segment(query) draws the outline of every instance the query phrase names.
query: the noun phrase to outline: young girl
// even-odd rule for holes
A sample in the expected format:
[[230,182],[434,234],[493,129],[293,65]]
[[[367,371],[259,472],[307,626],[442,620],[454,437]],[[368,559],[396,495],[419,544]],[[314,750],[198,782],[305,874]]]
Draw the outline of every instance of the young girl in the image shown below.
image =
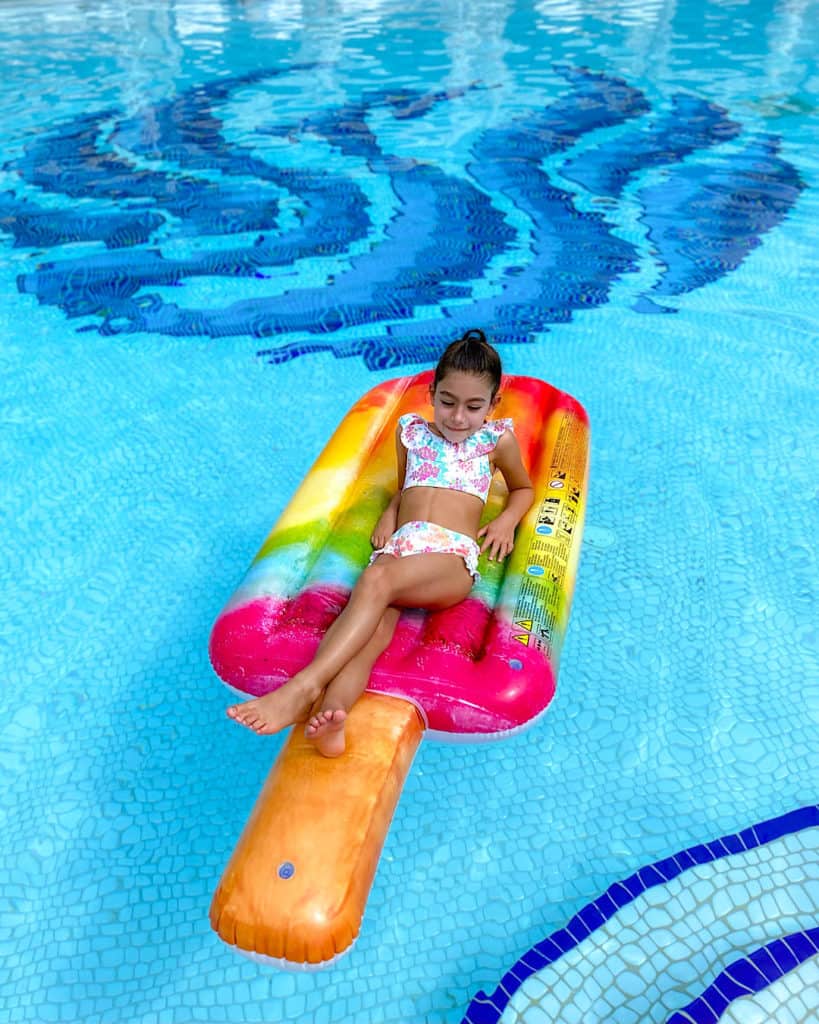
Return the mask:
[[[484,551],[491,560],[505,558],[513,548],[515,529],[533,501],[533,489],[509,420],[487,420],[497,403],[502,370],[500,358],[481,330],[470,330],[446,348],[437,366],[430,391],[433,413],[431,424],[414,413],[400,417],[396,433],[398,489],[371,534],[375,552],[351,592],[348,603],[322,639],[313,661],[274,692],[226,709],[229,717],[261,734],[273,733],[311,714],[304,731],[324,756],[337,756],[345,750],[344,724],[348,711],[366,687],[374,662],[389,644],[402,608],[445,609],[465,599],[477,577],[478,556]],[[500,469],[509,490],[507,506],[494,520],[478,528],[494,470]]]

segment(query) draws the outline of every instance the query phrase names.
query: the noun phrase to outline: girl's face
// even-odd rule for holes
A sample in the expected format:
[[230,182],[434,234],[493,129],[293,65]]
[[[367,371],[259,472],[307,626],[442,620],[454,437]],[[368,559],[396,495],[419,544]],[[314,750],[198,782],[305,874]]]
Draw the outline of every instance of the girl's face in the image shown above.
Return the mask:
[[451,371],[441,379],[431,395],[435,427],[444,438],[452,442],[463,441],[479,429],[499,400],[499,396],[492,397],[490,382],[486,377],[460,371]]

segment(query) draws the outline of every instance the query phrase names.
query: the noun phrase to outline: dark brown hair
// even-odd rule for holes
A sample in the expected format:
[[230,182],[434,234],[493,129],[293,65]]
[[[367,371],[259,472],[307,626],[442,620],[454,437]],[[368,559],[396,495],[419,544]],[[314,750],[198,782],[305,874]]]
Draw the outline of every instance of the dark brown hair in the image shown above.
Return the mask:
[[441,356],[436,368],[433,383],[433,391],[437,388],[442,379],[453,370],[489,378],[492,399],[496,395],[501,383],[502,369],[500,356],[480,329],[469,329],[459,338],[449,344]]

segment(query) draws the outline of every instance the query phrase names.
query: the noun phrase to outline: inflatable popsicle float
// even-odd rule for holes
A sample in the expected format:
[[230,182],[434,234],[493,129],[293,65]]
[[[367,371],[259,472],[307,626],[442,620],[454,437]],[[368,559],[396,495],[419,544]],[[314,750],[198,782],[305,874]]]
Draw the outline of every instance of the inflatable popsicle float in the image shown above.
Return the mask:
[[[531,725],[552,700],[574,584],[583,526],[588,466],[589,428],[586,413],[574,398],[533,377],[505,376],[496,418],[510,417],[535,489],[534,504],[518,528],[514,550],[504,564],[481,560],[481,578],[463,603],[441,612],[403,611],[391,643],[375,664],[369,687],[347,717],[347,752],[338,759],[323,758],[298,727],[292,730],[270,773],[214,895],[210,923],[225,942],[291,969],[324,967],[348,950],[356,937],[384,839],[417,747],[425,733],[460,742],[497,738]],[[428,413],[429,372],[384,382],[366,393],[348,412],[276,524],[211,631],[210,657],[217,674],[231,687],[253,697],[275,689],[310,660],[326,628],[344,606],[352,586],[371,555],[370,534],[395,489],[394,433],[398,417],[408,412]],[[486,520],[498,514],[505,500],[505,484],[497,473],[485,510]]]

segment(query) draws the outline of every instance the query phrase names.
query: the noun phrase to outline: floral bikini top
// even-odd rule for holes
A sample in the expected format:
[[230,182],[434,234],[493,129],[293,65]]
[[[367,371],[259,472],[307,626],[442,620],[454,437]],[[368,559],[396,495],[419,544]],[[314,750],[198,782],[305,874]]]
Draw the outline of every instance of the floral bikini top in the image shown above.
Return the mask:
[[434,433],[427,422],[418,414],[406,414],[399,418],[400,438],[407,450],[407,460],[404,489],[419,486],[453,489],[475,495],[485,502],[489,492],[492,476],[489,455],[495,448],[500,437],[507,430],[513,430],[512,419],[488,420],[480,429],[462,441],[452,442]]

